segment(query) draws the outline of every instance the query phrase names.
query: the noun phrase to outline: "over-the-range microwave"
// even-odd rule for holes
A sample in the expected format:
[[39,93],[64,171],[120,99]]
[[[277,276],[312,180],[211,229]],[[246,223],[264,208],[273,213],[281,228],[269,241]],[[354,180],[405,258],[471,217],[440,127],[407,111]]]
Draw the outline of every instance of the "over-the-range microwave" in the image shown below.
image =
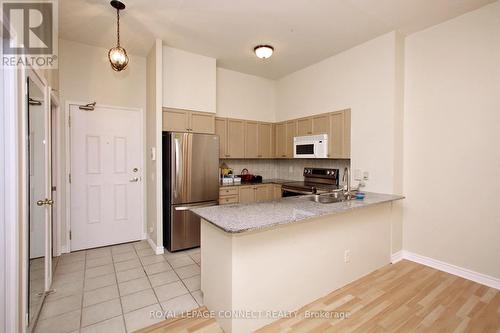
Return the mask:
[[294,137],[294,158],[328,158],[328,134],[319,134],[321,135],[302,136]]

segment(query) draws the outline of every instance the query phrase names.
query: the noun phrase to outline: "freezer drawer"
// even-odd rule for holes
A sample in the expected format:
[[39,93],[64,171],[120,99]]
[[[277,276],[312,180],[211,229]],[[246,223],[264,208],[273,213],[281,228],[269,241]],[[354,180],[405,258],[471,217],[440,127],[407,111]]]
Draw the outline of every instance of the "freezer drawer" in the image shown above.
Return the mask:
[[217,202],[205,202],[205,203],[181,205],[171,205],[170,210],[170,217],[168,225],[169,226],[167,236],[168,237],[167,244],[168,250],[172,252],[196,247],[200,247],[200,217],[190,211],[190,208],[212,206],[217,205]]

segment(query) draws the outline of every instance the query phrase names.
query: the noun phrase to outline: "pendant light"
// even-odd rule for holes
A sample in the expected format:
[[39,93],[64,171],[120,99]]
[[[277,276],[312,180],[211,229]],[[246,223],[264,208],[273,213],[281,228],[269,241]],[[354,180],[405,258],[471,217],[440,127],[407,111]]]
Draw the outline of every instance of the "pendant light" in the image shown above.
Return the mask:
[[117,13],[117,45],[109,50],[108,54],[108,58],[110,62],[112,68],[116,71],[122,71],[127,67],[129,60],[128,56],[125,49],[120,46],[120,18],[119,11],[125,9],[125,4],[118,0],[114,0],[110,2],[112,7],[116,9]]

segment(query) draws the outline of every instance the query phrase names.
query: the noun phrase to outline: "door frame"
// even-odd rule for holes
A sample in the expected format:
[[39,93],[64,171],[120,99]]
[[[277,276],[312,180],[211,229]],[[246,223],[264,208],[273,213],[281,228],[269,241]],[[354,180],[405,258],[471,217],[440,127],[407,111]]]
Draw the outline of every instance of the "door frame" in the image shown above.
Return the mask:
[[[71,172],[71,137],[70,114],[70,108],[72,105],[77,106],[85,105],[89,102],[69,101],[69,100],[65,102],[64,118],[65,140],[65,168],[64,172],[65,194],[65,210],[66,214],[65,223],[65,235],[60,237],[66,237],[66,246],[62,248],[62,253],[67,253],[71,252],[71,241],[70,237],[71,225],[71,184],[69,180]],[[145,116],[143,108],[125,107],[113,105],[99,104],[95,104],[95,108],[99,107],[123,110],[136,111],[140,112],[140,117],[141,121],[140,128],[140,134],[142,151],[140,155],[140,164],[143,170],[142,177],[143,179],[141,189],[142,200],[140,200],[141,218],[142,230],[141,239],[146,239],[146,213],[145,209],[146,193],[146,177],[148,177],[146,167],[145,155],[146,151],[145,132]]]
[[[61,110],[61,104],[56,90],[49,86],[49,111],[51,118],[52,133],[51,134],[51,142],[52,176],[52,184],[56,183],[56,191],[54,200],[57,208],[53,210],[52,219],[52,228],[51,232],[52,242],[51,256],[60,256],[62,252],[61,246],[62,204],[62,200],[63,196],[61,191],[64,180],[64,172],[62,172],[64,166],[61,151],[62,150],[61,131],[60,126],[62,117]],[[50,270],[52,273],[52,266]]]

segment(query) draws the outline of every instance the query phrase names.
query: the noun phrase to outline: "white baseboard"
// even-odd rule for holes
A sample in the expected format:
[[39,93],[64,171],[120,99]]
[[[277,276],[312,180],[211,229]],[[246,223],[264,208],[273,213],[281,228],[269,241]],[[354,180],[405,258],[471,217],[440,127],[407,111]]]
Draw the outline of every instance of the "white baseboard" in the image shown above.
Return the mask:
[[164,253],[164,247],[162,246],[157,246],[154,242],[154,241],[149,238],[147,238],[148,243],[151,247],[157,256]]
[[401,250],[393,254],[391,254],[391,263],[393,264],[398,262],[402,260],[403,258],[403,251]]
[[391,255],[391,262],[395,263],[403,259],[405,259],[451,274],[491,287],[491,288],[500,289],[500,279],[480,273],[464,268],[438,260],[407,251],[403,250]]
[[70,252],[67,246],[61,246],[61,254],[68,253]]

